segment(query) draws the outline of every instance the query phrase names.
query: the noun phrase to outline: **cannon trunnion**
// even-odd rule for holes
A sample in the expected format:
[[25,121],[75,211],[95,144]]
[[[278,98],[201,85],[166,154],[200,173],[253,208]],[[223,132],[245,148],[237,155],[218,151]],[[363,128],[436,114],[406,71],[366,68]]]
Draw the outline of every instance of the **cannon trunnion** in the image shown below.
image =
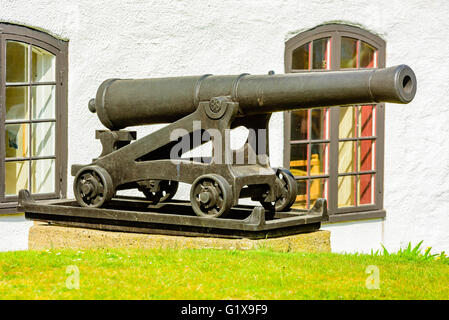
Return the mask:
[[[136,189],[142,191],[148,201],[154,204],[170,201],[177,191],[179,181],[191,184],[190,201],[194,212],[201,217],[217,218],[228,214],[233,206],[237,206],[239,198],[250,198],[261,203],[269,215],[288,210],[295,202],[297,191],[296,180],[287,169],[270,167],[268,155],[268,122],[272,112],[318,107],[386,102],[409,103],[416,93],[416,79],[412,70],[404,65],[383,69],[274,75],[202,76],[132,80],[110,79],[102,83],[97,92],[96,98],[89,101],[89,108],[109,130],[96,131],[103,147],[102,153],[88,165],[72,165],[72,174],[75,178],[73,187],[77,203],[83,207],[99,208],[110,202],[117,190]],[[229,142],[231,129],[242,125],[249,129],[249,136],[243,147],[237,150],[231,150]],[[134,131],[121,130],[129,126],[144,125],[156,123],[171,123],[157,131],[137,140]],[[186,153],[212,139],[212,157],[186,157]]]

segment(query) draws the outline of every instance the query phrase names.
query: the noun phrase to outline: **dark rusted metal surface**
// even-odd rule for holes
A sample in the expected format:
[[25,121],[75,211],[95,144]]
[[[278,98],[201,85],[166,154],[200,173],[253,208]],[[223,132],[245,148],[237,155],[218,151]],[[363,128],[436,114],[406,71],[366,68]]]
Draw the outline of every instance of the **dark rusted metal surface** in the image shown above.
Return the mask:
[[235,76],[210,75],[183,77],[144,79],[110,79],[103,82],[97,91],[96,98],[89,103],[89,110],[96,112],[101,122],[110,130],[118,130],[130,126],[173,122],[187,116],[196,110],[200,101],[209,101],[217,97],[230,96],[234,102],[239,102],[239,112],[244,115],[255,114],[266,114],[278,111],[325,106],[334,106],[384,102],[407,103],[413,99],[416,91],[416,79],[412,70],[406,64],[383,69],[372,69],[349,71],[338,71],[311,73],[255,75],[244,74]]
[[[213,218],[224,217],[232,212],[231,208],[237,205],[240,198],[248,197],[261,203],[270,218],[277,211],[288,211],[295,201],[297,190],[295,180],[288,170],[281,168],[271,168],[268,159],[268,123],[271,112],[325,106],[363,104],[382,102],[409,103],[416,93],[416,77],[408,66],[400,65],[392,68],[318,73],[302,73],[282,75],[260,75],[216,76],[210,75],[186,77],[132,80],[109,79],[102,83],[95,98],[89,102],[89,109],[97,114],[101,121],[110,131],[97,131],[97,137],[102,141],[103,153],[89,165],[72,165],[75,198],[81,206],[95,208],[105,207],[117,190],[138,188],[153,204],[169,200],[175,195],[179,181],[192,184],[190,198],[194,212],[201,217]],[[229,143],[229,130],[238,126],[244,126],[254,133],[239,150],[231,150]],[[133,142],[136,137],[134,132],[118,130],[129,126],[168,122],[172,123],[157,131]],[[207,141],[212,137],[212,158],[188,158],[180,155]],[[173,138],[173,132],[184,132]]]

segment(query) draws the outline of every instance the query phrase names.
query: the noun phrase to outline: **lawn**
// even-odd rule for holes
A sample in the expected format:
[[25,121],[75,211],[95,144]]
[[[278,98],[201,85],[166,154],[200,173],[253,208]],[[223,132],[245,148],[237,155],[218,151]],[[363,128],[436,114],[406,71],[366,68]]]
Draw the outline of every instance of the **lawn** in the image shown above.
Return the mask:
[[[281,253],[268,250],[245,251],[205,250],[148,250],[126,249],[106,249],[102,250],[59,250],[4,252],[0,254],[0,299],[7,299],[449,299],[449,264],[438,260],[426,261],[395,256],[294,253],[290,252]],[[370,280],[378,278],[378,282]]]

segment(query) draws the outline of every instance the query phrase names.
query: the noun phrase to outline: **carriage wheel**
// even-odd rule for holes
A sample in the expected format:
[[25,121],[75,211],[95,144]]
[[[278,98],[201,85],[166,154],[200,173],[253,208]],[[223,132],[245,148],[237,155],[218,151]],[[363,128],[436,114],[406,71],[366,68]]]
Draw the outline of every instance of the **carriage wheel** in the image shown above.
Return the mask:
[[168,201],[172,199],[176,193],[178,189],[179,184],[178,181],[167,180],[163,180],[159,182],[159,191],[155,192],[149,190],[151,189],[146,187],[141,187],[140,189],[148,200],[154,203],[156,203]]
[[216,218],[227,214],[232,206],[233,200],[232,189],[230,185],[222,176],[215,174],[207,174],[199,177],[192,184],[190,195],[190,200],[194,211],[198,216],[203,217]]
[[276,182],[278,190],[278,194],[275,202],[265,202],[261,201],[262,206],[269,212],[280,211],[285,211],[289,210],[294,203],[296,199],[297,193],[297,185],[296,181],[290,171],[286,169],[280,168],[276,172]]
[[114,194],[112,179],[106,170],[100,167],[94,165],[83,168],[76,174],[74,181],[74,194],[77,201],[81,206],[97,208],[102,206],[111,199]]

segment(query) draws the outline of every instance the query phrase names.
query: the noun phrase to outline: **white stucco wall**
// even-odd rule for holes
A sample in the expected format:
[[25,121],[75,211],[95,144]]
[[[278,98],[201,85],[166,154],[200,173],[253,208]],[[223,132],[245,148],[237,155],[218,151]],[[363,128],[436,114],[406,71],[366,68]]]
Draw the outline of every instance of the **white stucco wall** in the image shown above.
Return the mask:
[[[237,74],[243,72],[263,74],[270,70],[283,74],[284,64],[284,41],[295,33],[329,21],[340,20],[358,24],[382,37],[387,43],[387,66],[406,63],[414,69],[418,79],[418,90],[415,100],[407,106],[386,105],[385,179],[385,208],[388,214],[385,220],[326,225],[332,232],[332,244],[336,251],[368,250],[382,242],[392,250],[411,241],[415,243],[421,240],[438,250],[449,250],[449,144],[445,142],[449,137],[449,115],[448,100],[449,66],[446,62],[449,51],[447,36],[449,29],[449,4],[445,1],[354,0],[341,1],[317,0],[297,1],[293,0],[221,1],[148,1],[32,0],[0,0],[0,20],[40,28],[56,36],[69,40],[69,166],[74,163],[87,163],[100,152],[100,143],[94,140],[94,130],[102,127],[96,116],[87,111],[87,103],[103,80],[112,77],[147,77],[207,74]],[[283,125],[281,114],[275,114],[270,125],[272,166],[282,165]],[[0,235],[10,231],[16,222],[4,223],[4,218],[0,218]],[[152,129],[137,128],[139,136]],[[68,184],[70,193],[72,180],[69,175]]]
[[18,214],[14,215],[8,215],[0,216],[0,251],[24,250],[28,249],[28,233],[29,229],[33,224],[33,222],[25,219],[23,214]]
[[343,222],[335,223],[323,223],[321,229],[331,231],[331,246],[332,252],[340,252],[338,253],[347,252],[352,253],[356,252],[363,253],[367,253],[374,252],[382,248],[381,244],[385,243],[384,231],[385,221],[384,219],[366,219],[368,220]]

